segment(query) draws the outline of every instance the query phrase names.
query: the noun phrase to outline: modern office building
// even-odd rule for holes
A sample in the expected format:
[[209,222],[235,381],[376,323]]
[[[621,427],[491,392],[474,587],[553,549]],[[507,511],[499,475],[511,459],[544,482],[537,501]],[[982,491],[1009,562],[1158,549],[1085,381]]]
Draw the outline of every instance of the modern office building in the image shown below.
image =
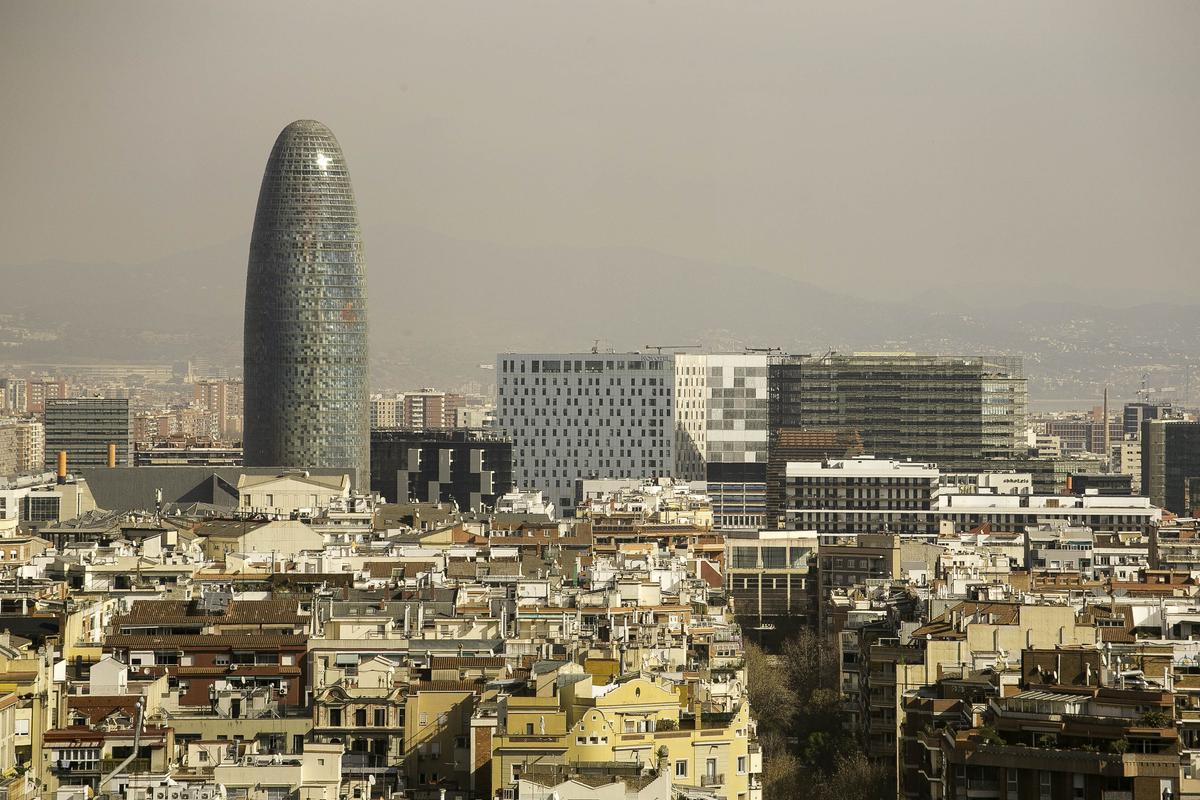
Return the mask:
[[497,359],[497,415],[500,430],[513,440],[513,478],[519,488],[541,490],[563,513],[573,513],[576,481],[583,478],[654,478],[674,475],[676,454],[675,355],[628,353],[553,354],[500,354]]
[[1122,436],[1140,437],[1143,421],[1151,419],[1164,419],[1170,417],[1173,412],[1173,406],[1169,403],[1132,402],[1124,404],[1122,419]]
[[44,465],[47,470],[54,469],[59,451],[66,451],[69,469],[73,472],[108,466],[109,462],[109,445],[115,446],[115,465],[130,466],[132,457],[132,426],[128,400],[103,398],[67,398],[63,399],[46,399],[45,404],[45,452]]
[[497,499],[513,489],[513,443],[504,437],[480,431],[435,431],[373,430],[371,436],[372,490],[392,502],[455,502],[461,510],[478,510],[482,507],[494,508]]
[[139,443],[135,446],[134,459],[135,466],[242,466],[243,454],[241,447],[216,444],[209,442],[197,442],[193,440],[179,439],[167,441],[148,443]]
[[1142,491],[1149,496],[1150,502],[1181,516],[1196,516],[1200,504],[1193,504],[1188,496],[1189,480],[1200,477],[1200,422],[1146,419],[1142,423],[1141,446],[1142,450],[1141,483]]
[[981,459],[1013,456],[1024,452],[1027,388],[1020,358],[929,356],[910,354],[871,353],[850,355],[831,353],[818,357],[789,355],[772,357],[770,369],[770,428],[857,430],[865,452],[883,457],[935,462],[944,469],[970,469]]
[[869,458],[788,463],[785,481],[785,511],[788,529],[844,535],[889,531],[903,536],[930,539],[937,537],[945,524],[961,532],[989,526],[992,532],[1022,533],[1028,526],[1055,523],[1088,527],[1099,533],[1134,533],[1147,536],[1163,515],[1146,497],[1097,495],[1080,496],[1009,493],[1004,486],[1007,481],[994,481],[975,476],[976,493],[963,493],[957,480],[945,481],[936,465]]
[[1118,472],[1080,472],[1069,475],[1071,494],[1080,495],[1096,494],[1114,496],[1126,496],[1134,494],[1131,475]]
[[263,178],[251,241],[246,294],[244,352],[245,463],[250,466],[355,468],[361,485],[366,485],[369,468],[368,337],[364,256],[352,185],[341,147],[331,131],[319,122],[303,120],[287,125],[275,142]]
[[769,452],[766,476],[766,527],[771,528],[785,527],[785,484],[787,465],[794,462],[821,462],[829,459],[852,458],[863,454],[861,438],[855,430],[810,430],[782,427],[774,427],[769,432]]
[[[1059,440],[1061,453],[1070,455],[1084,453],[1089,453],[1104,456],[1105,450],[1105,426],[1103,422],[1103,413],[1097,409],[1096,413],[1071,415],[1066,417],[1046,419],[1036,424],[1048,436],[1055,437]],[[1120,442],[1124,435],[1122,421],[1114,417],[1108,420],[1108,440],[1110,444]]]
[[714,524],[721,528],[760,528],[766,520],[768,433],[767,358],[765,354],[713,354],[695,357],[703,360],[704,383],[700,400],[705,425],[699,433],[703,445],[704,475],[713,507]]
[[[767,449],[767,358],[763,354],[563,353],[555,354],[501,354],[498,358],[498,427],[514,440],[514,475],[519,487],[541,490],[568,514],[573,506],[575,480],[587,478],[673,478],[690,481],[709,481],[718,498],[730,497],[728,512],[714,504],[714,516],[739,520],[739,526],[754,526],[762,515]],[[715,485],[729,483],[728,492]]]

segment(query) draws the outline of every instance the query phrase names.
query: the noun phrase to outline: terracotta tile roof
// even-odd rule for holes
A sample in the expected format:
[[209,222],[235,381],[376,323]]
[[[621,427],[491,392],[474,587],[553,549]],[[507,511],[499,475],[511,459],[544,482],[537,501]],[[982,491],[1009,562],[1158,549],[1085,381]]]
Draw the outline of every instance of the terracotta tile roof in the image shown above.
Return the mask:
[[96,725],[118,711],[122,712],[132,720],[136,717],[137,696],[79,696],[68,696],[68,710],[77,712],[85,717],[89,725]]
[[298,601],[294,599],[269,599],[265,600],[233,600],[225,612],[214,613],[201,609],[196,601],[154,600],[141,600],[134,603],[129,613],[116,617],[113,621],[114,627],[142,625],[191,624],[217,624],[228,625],[251,624],[306,624],[307,618],[298,613]]
[[[102,741],[107,738],[130,739],[134,736],[134,732],[130,729],[111,731],[94,730],[81,726],[71,726],[47,731],[44,735],[44,742],[61,742],[65,743]],[[162,739],[169,729],[162,727],[144,727],[142,735],[143,741],[147,739]]]
[[200,677],[234,675],[243,676],[299,676],[301,672],[301,667],[293,665],[263,665],[259,666],[241,665],[236,665],[236,669],[231,669],[232,664],[227,666],[172,666],[167,668],[167,672],[178,677]]
[[506,662],[505,657],[462,657],[447,656],[431,658],[431,669],[460,669],[483,668],[503,668]]
[[434,680],[426,681],[415,681],[409,684],[411,691],[472,691],[477,692],[482,690],[486,684],[483,680],[470,680],[466,681],[452,680]]

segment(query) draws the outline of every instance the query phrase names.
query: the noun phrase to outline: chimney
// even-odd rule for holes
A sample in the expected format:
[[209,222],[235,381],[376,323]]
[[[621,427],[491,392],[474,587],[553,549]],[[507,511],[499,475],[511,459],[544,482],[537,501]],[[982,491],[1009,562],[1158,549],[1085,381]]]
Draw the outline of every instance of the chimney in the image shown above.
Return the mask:
[[62,450],[58,452],[57,461],[57,484],[61,485],[66,483],[67,467],[67,451]]
[[107,465],[110,469],[116,467],[116,457],[117,449],[115,443],[108,443],[107,448]]

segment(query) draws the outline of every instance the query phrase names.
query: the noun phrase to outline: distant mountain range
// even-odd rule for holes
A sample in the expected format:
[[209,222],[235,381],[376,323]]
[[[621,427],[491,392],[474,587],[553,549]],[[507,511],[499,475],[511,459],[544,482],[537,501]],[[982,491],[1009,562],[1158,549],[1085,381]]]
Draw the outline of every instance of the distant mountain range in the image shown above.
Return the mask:
[[[1176,400],[1191,390],[1190,370],[1200,357],[1200,307],[1159,302],[1119,309],[1079,303],[994,301],[941,283],[920,298],[891,302],[866,301],[753,267],[711,264],[643,250],[618,249],[522,248],[452,239],[422,230],[396,226],[366,231],[374,385],[381,388],[489,383],[492,375],[478,368],[504,350],[586,350],[598,339],[602,348],[638,349],[648,344],[697,345],[718,350],[772,346],[793,352],[840,350],[905,350],[946,353],[1004,353],[1024,356],[1034,400],[1097,400],[1106,382],[1115,398],[1132,398],[1145,374],[1153,387],[1175,386]],[[0,266],[6,291],[0,296],[0,363],[51,362],[176,362],[199,357],[231,365],[240,364],[247,241],[232,242],[139,265],[52,263]]]

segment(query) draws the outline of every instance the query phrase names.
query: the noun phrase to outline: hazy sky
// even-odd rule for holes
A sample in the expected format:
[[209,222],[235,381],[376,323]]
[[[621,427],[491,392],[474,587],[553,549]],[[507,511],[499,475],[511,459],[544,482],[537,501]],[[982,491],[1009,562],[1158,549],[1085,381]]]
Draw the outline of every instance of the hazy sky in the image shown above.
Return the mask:
[[1117,300],[1135,286],[1154,299],[1200,300],[1195,274],[1200,239],[1200,2],[797,2],[386,2],[0,2],[0,263],[11,265],[50,260],[130,262],[248,237],[262,169],[277,131],[295,117],[320,118],[339,136],[352,171],[364,226],[412,225],[460,238],[525,245],[622,246],[763,268],[874,296],[919,291],[931,281],[1027,281],[1032,286],[1108,285]]

